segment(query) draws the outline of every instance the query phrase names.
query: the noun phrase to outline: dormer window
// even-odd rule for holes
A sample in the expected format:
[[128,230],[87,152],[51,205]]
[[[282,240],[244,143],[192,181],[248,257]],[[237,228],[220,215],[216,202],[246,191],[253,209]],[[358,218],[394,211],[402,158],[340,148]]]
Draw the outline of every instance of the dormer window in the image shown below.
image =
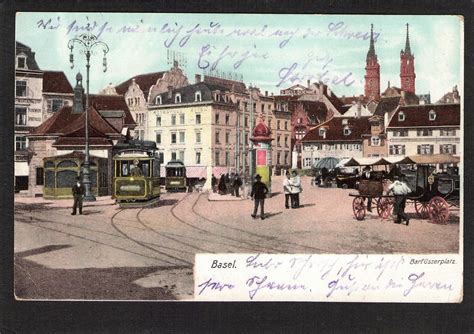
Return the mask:
[[406,118],[404,113],[403,112],[399,112],[398,117],[398,121],[404,121],[405,119]]
[[161,105],[162,103],[162,99],[161,95],[158,95],[155,99],[155,104],[157,105]]
[[19,55],[17,58],[17,68],[22,69],[27,69],[26,60],[26,56],[24,55]]
[[378,136],[375,136],[371,137],[371,146],[380,146],[380,142],[381,142],[380,138]]
[[197,91],[196,93],[195,91],[195,102],[201,102],[202,100],[201,95],[201,91]]
[[436,120],[436,112],[434,110],[430,110],[429,115],[429,120],[432,121]]
[[181,103],[181,96],[179,93],[175,95],[175,103]]
[[351,130],[347,125],[345,128],[344,126],[343,132],[345,136],[347,136],[351,134]]
[[320,128],[319,130],[319,134],[320,136],[325,138],[326,134],[326,129],[324,128]]

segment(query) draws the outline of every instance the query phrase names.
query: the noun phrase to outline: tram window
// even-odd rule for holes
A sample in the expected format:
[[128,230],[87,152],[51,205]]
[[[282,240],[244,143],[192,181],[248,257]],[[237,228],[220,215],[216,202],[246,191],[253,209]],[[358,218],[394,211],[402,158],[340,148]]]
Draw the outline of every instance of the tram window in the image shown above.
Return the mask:
[[128,161],[122,161],[121,164],[121,169],[120,167],[121,172],[121,176],[128,176],[129,174],[129,166]]
[[145,161],[141,163],[141,167],[143,176],[148,177],[150,176],[150,165],[148,161]]

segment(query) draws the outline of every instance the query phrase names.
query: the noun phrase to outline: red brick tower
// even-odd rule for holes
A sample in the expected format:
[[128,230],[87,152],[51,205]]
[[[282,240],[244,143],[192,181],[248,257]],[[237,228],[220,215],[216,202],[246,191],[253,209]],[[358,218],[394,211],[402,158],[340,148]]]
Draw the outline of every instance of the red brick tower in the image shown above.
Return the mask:
[[416,77],[414,63],[414,54],[411,53],[409,38],[409,26],[407,22],[407,29],[405,50],[401,50],[400,55],[400,68],[401,90],[403,91],[415,93],[415,79]]
[[375,53],[373,33],[373,24],[371,24],[370,46],[367,54],[365,71],[366,69],[365,82],[365,95],[368,100],[372,100],[380,98],[380,66],[378,62],[376,53]]

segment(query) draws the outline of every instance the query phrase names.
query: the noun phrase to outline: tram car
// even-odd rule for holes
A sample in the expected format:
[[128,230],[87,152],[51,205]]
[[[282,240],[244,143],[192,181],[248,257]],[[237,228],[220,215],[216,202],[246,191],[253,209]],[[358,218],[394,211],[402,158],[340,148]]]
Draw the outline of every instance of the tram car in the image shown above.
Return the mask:
[[158,199],[160,195],[160,163],[159,158],[156,154],[156,144],[153,142],[137,141],[132,141],[128,144],[120,144],[119,149],[113,158],[114,166],[113,191],[113,198],[122,206],[126,206],[126,204],[134,203],[143,205],[150,204]]
[[186,168],[183,162],[178,160],[170,160],[165,167],[165,171],[166,175],[165,180],[165,189],[170,192],[185,191],[187,190],[188,182],[186,175]]

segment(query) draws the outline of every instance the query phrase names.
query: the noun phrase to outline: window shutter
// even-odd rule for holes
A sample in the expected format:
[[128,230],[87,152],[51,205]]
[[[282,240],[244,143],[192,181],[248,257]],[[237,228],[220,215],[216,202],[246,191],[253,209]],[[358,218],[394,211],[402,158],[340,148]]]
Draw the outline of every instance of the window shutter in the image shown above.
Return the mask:
[[421,152],[421,146],[419,145],[417,145],[417,154],[420,154]]
[[402,148],[402,155],[403,155],[407,154],[405,152],[405,145],[403,145]]
[[434,145],[430,145],[430,154],[433,154],[434,152]]
[[443,146],[441,143],[439,146],[439,151],[441,154],[444,153]]
[[454,143],[452,146],[452,153],[455,154],[456,154],[456,146]]
[[48,100],[47,103],[47,110],[50,114],[52,111],[52,100]]

